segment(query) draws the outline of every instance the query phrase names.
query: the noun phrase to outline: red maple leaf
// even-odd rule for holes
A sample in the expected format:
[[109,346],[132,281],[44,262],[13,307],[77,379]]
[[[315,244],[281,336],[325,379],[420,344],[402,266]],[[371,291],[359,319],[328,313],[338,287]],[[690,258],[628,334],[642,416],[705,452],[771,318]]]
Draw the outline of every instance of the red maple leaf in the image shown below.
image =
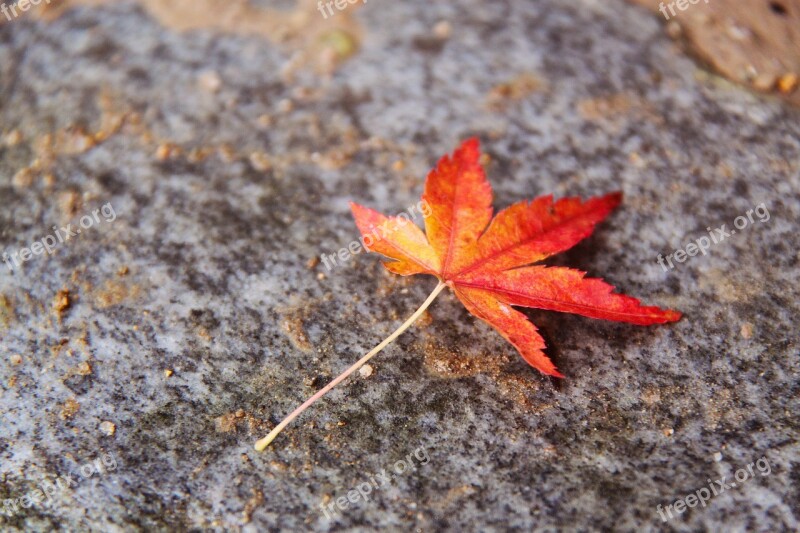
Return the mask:
[[567,312],[594,318],[645,325],[677,321],[681,316],[680,312],[641,305],[637,299],[613,292],[613,287],[599,279],[586,278],[584,272],[567,268],[533,265],[552,255],[567,250],[592,233],[594,229],[621,201],[621,192],[582,201],[576,197],[554,201],[551,195],[515,204],[492,217],[492,191],[481,165],[478,139],[466,140],[451,156],[444,156],[427,177],[422,198],[430,211],[425,220],[425,233],[405,217],[389,217],[351,202],[351,208],[366,248],[392,259],[384,264],[391,272],[402,275],[429,274],[437,277],[440,283],[419,309],[389,337],[291,414],[255,446],[262,450],[295,417],[367,361],[412,324],[445,287],[450,287],[469,312],[489,324],[513,345],[530,365],[548,375],[563,377],[544,353],[545,343],[532,323],[512,306]]

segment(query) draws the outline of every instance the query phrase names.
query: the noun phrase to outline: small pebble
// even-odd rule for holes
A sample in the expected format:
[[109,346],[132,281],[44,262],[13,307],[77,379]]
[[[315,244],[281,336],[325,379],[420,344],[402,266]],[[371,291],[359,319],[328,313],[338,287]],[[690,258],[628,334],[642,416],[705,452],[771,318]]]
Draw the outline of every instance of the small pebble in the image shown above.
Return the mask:
[[435,37],[441,40],[444,40],[449,38],[452,32],[452,27],[448,21],[440,21],[434,26],[433,31]]
[[260,172],[265,172],[271,169],[271,162],[268,156],[262,152],[254,152],[249,156],[249,160],[254,169]]
[[285,114],[290,112],[294,109],[294,105],[292,101],[288,99],[283,99],[278,102],[277,107],[278,111]]
[[359,373],[362,377],[366,378],[372,375],[374,371],[373,367],[368,364],[366,364],[359,369]]
[[18,145],[23,139],[23,137],[19,130],[15,129],[5,135],[2,140],[5,145],[11,147]]
[[214,93],[218,92],[222,85],[222,81],[219,75],[214,71],[206,71],[201,74],[198,79],[200,87],[210,92]]
[[66,289],[61,289],[56,295],[53,302],[53,310],[59,313],[62,312],[70,307],[71,303],[70,295],[70,291]]
[[258,126],[265,129],[270,127],[273,123],[272,117],[267,114],[263,114],[258,117],[257,122]]
[[793,73],[789,73],[782,76],[778,81],[778,88],[781,93],[788,94],[794,91],[797,87],[799,82],[798,75]]
[[112,436],[115,434],[116,428],[115,424],[109,421],[104,421],[100,423],[99,428],[101,432],[108,436]]
[[13,176],[12,181],[12,185],[17,188],[25,188],[30,187],[33,183],[35,175],[30,168],[27,167],[20,170]]
[[165,161],[171,157],[178,154],[179,152],[178,148],[170,143],[163,143],[158,146],[155,156],[160,161]]
[[721,461],[723,456],[722,455],[720,452],[716,452],[713,454],[713,458],[715,462],[719,462]]

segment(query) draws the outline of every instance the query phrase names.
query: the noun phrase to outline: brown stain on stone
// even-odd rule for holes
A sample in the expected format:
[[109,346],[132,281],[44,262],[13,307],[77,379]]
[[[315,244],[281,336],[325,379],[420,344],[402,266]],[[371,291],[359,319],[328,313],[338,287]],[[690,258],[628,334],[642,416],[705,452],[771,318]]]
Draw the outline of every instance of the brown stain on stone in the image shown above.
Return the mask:
[[72,370],[75,374],[83,376],[91,375],[93,373],[93,369],[91,365],[88,361],[83,361],[76,367]]
[[429,327],[433,324],[434,320],[429,310],[425,310],[420,316],[417,321],[416,326],[421,329],[425,329]]
[[505,82],[495,85],[488,93],[486,99],[486,105],[490,110],[503,111],[511,104],[522,100],[531,94],[542,89],[545,84],[535,74],[524,72]]
[[758,297],[762,294],[762,283],[755,279],[749,279],[746,277],[731,277],[729,273],[716,268],[703,271],[698,281],[699,288],[704,291],[712,291],[715,296],[721,301],[725,303],[746,302]]
[[648,407],[652,407],[658,404],[661,400],[661,392],[659,388],[655,386],[650,385],[644,387],[640,394],[641,399]]
[[451,488],[440,498],[435,500],[433,503],[433,507],[438,510],[442,510],[446,509],[452,505],[464,500],[464,498],[468,498],[477,493],[477,489],[474,486],[465,484]]
[[97,307],[102,309],[117,305],[125,301],[130,298],[135,298],[140,294],[141,290],[138,285],[130,285],[122,282],[116,279],[112,279],[106,281],[101,289],[97,290],[94,296],[94,301]]
[[298,349],[307,353],[312,351],[312,346],[307,336],[304,325],[305,312],[297,310],[292,310],[284,314],[281,326],[292,344]]
[[226,413],[214,419],[215,431],[219,433],[228,433],[233,432],[241,427],[246,426],[250,435],[264,430],[266,424],[262,420],[257,418],[241,409],[237,411]]
[[484,355],[467,355],[454,352],[434,341],[428,341],[421,345],[424,355],[423,363],[426,371],[434,376],[451,379],[475,376],[480,373],[491,374],[497,374],[503,364],[509,362],[503,357],[492,357]]
[[252,520],[252,516],[255,510],[264,503],[265,500],[263,492],[258,489],[254,488],[251,489],[252,495],[250,499],[246,503],[242,512],[242,520],[243,524],[249,524]]
[[69,343],[70,342],[68,338],[63,338],[49,347],[49,350],[53,358],[57,358]]
[[[666,26],[670,36],[682,42],[689,53],[727,78],[757,91],[779,95],[795,105],[800,105],[800,92],[798,85],[800,66],[800,0],[749,1],[735,0],[714,0],[708,3],[688,4],[686,10],[680,11],[675,5],[675,17],[668,9],[669,22],[659,10],[662,0],[630,0],[653,11]],[[662,2],[668,5],[673,2]]]
[[746,418],[745,414],[742,409],[736,406],[742,405],[737,400],[734,392],[728,389],[719,388],[713,390],[713,394],[704,403],[704,408],[708,422],[708,429],[713,430],[722,425],[728,424],[734,426],[742,424]]
[[201,327],[197,328],[197,335],[202,339],[207,342],[211,342],[213,339],[213,337],[206,328],[201,326]]
[[227,413],[214,419],[216,432],[221,433],[228,433],[233,431],[236,429],[238,420],[236,413]]
[[58,195],[58,205],[62,215],[62,220],[68,220],[75,216],[81,209],[83,204],[81,196],[77,191],[72,190],[68,191],[64,191]]
[[637,95],[629,93],[616,93],[582,100],[578,102],[577,109],[582,118],[589,121],[606,125],[614,131],[620,130],[625,119],[645,120],[659,125],[665,121],[650,104]]
[[18,190],[22,190],[28,188],[33,185],[36,177],[35,171],[29,167],[25,167],[16,172],[12,178],[11,182],[13,187]]
[[[178,32],[197,30],[210,30],[222,33],[261,37],[286,47],[297,54],[284,74],[291,76],[291,68],[310,64],[323,73],[331,73],[341,62],[355,54],[364,33],[354,17],[355,12],[362,7],[362,3],[348,4],[347,8],[325,18],[318,10],[317,0],[298,0],[291,11],[259,7],[248,0],[137,0],[150,16],[167,29]],[[54,20],[70,9],[81,6],[98,7],[111,4],[110,0],[62,0],[42,5],[38,12],[44,20]]]
[[14,319],[15,317],[15,313],[13,304],[9,298],[5,294],[0,294],[0,327],[7,328]]
[[70,398],[62,405],[59,417],[63,420],[71,419],[80,409],[80,405],[74,398]]
[[417,344],[423,353],[423,367],[430,374],[439,378],[456,379],[475,376],[481,374],[489,376],[496,383],[501,394],[532,412],[542,412],[552,406],[532,401],[530,394],[536,391],[539,385],[536,376],[531,372],[520,373],[503,368],[515,357],[520,357],[511,347],[507,353],[497,354],[462,354],[454,352],[436,341],[425,341]]
[[55,313],[61,318],[64,312],[71,307],[73,299],[72,295],[69,289],[64,288],[58,291],[53,300],[52,307]]
[[[83,126],[74,124],[39,135],[30,137],[29,142],[33,154],[30,163],[16,172],[12,180],[12,185],[18,189],[28,188],[40,181],[48,191],[57,185],[57,164],[59,157],[72,157],[82,155],[121,132],[140,136],[144,142],[153,136],[143,128],[140,114],[131,111],[118,101],[107,88],[101,88],[97,103],[99,113],[96,128],[90,131]],[[67,190],[53,195],[65,220],[79,212],[82,206],[83,198],[79,192],[74,190]],[[20,134],[20,143],[24,137]]]

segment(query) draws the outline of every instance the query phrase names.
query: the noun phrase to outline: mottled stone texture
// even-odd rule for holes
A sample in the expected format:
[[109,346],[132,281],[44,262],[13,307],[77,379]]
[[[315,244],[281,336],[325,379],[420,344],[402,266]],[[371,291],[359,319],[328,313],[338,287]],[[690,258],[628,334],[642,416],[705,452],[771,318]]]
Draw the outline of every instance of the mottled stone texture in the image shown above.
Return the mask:
[[[0,517],[0,530],[49,530],[440,531],[575,530],[796,531],[800,517],[798,342],[800,112],[750,93],[700,69],[673,45],[651,13],[621,1],[372,1],[349,12],[360,29],[328,32],[312,4],[304,13],[320,40],[276,39],[215,29],[176,32],[134,1],[75,7],[48,21],[31,12],[0,26],[0,246],[9,254],[110,202],[115,214],[12,272],[0,264],[0,500],[23,498],[44,483],[72,474],[79,483],[40,503]],[[444,292],[422,321],[374,360],[372,376],[352,378],[288,429],[264,454],[251,446],[289,411],[393,330],[430,292],[434,279],[391,277],[373,256],[360,255],[331,272],[311,259],[345,246],[358,236],[346,206],[349,199],[396,214],[418,200],[425,174],[437,159],[471,134],[482,138],[497,208],[538,194],[589,195],[622,189],[626,202],[589,240],[551,262],[590,271],[649,303],[680,309],[686,317],[677,324],[644,328],[546,312],[528,312],[548,340],[548,352],[568,378],[551,380],[530,369],[508,344]],[[655,261],[762,203],[770,214],[666,273]],[[764,456],[771,474],[759,473],[664,524],[656,510],[742,468]],[[319,510],[417,449],[412,468],[331,519]],[[318,45],[323,68],[301,54]],[[80,468],[109,457],[117,468],[93,466]]]

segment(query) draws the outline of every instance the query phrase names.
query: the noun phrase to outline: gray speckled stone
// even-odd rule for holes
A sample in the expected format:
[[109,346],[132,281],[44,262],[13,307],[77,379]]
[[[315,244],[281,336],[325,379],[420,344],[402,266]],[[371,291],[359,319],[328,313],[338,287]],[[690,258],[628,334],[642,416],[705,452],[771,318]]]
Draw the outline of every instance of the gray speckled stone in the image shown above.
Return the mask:
[[[800,212],[800,113],[702,72],[664,36],[655,17],[619,1],[465,2],[370,2],[356,13],[365,35],[362,49],[328,78],[302,69],[292,81],[281,73],[294,51],[263,39],[204,31],[180,34],[163,28],[134,3],[72,10],[49,24],[29,16],[0,27],[0,128],[7,133],[0,154],[0,245],[9,254],[110,201],[116,214],[12,273],[0,264],[0,500],[21,498],[47,481],[72,474],[78,485],[56,492],[52,501],[0,516],[0,530],[66,530],[421,531],[590,530],[797,531],[800,518],[798,343],[798,216]],[[361,255],[331,273],[308,260],[341,248],[358,236],[346,206],[349,199],[395,214],[417,201],[429,166],[469,134],[482,137],[498,208],[537,194],[590,195],[620,189],[626,203],[589,239],[552,262],[589,271],[649,303],[681,309],[686,317],[675,325],[644,328],[546,312],[528,312],[548,340],[548,352],[568,378],[557,382],[529,369],[511,347],[446,293],[432,306],[429,316],[374,360],[372,376],[352,378],[290,427],[266,453],[255,453],[251,446],[289,411],[393,330],[434,288],[431,278],[400,279],[384,272],[377,257]],[[771,215],[666,273],[655,260],[763,202]],[[657,510],[763,457],[771,468],[664,523]],[[416,450],[412,468],[330,520],[319,509]],[[83,479],[80,468],[98,459],[117,465]],[[111,131],[88,150],[81,132]],[[449,20],[450,38],[437,39],[433,27]],[[61,289],[69,291],[67,308],[52,303]],[[118,130],[104,122],[126,116]]]

